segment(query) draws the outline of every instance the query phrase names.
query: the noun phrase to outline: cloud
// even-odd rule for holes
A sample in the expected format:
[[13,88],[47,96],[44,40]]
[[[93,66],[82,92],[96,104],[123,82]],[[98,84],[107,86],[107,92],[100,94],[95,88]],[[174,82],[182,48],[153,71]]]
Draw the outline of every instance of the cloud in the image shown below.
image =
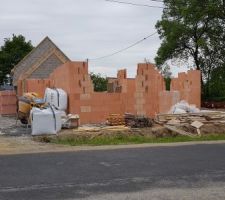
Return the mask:
[[[31,40],[35,46],[47,35],[73,60],[83,60],[87,58],[93,58],[106,55],[123,48],[143,38],[149,34],[155,32],[155,24],[161,17],[162,9],[147,8],[113,3],[102,0],[24,0],[17,1],[13,0],[1,1],[0,14],[0,22],[1,32],[0,45],[2,45],[4,38],[9,37],[13,34],[23,34],[27,40]],[[158,36],[156,35],[142,43],[120,54],[104,59],[90,62],[90,71],[102,72],[108,76],[116,76],[116,71],[120,68],[127,68],[129,76],[134,77],[136,73],[136,66],[138,62],[143,62],[144,58],[148,58],[153,61],[160,43]],[[143,0],[138,0],[138,3],[157,5],[161,5],[160,3]],[[131,0],[129,1],[137,2],[137,0]]]

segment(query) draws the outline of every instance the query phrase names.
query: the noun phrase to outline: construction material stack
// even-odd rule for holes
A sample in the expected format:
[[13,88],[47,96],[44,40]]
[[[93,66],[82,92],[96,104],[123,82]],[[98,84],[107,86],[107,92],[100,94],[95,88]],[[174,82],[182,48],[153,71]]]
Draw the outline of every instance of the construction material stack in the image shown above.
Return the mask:
[[31,111],[31,117],[32,131],[32,135],[54,134],[55,134],[60,131],[62,126],[61,115],[60,111],[53,109],[50,105],[50,107],[40,109],[40,108],[33,107]]
[[28,124],[29,122],[30,110],[31,112],[32,107],[39,107],[39,108],[45,105],[45,102],[39,98],[41,97],[36,93],[33,92],[29,93],[25,93],[23,96],[19,97],[18,102],[18,119],[24,124]]
[[125,122],[126,126],[128,126],[134,128],[138,128],[151,127],[153,125],[153,121],[149,118],[144,116],[136,116],[132,114],[128,113],[126,113],[124,119],[125,117]]
[[62,126],[62,117],[67,115],[66,114],[65,112],[67,108],[67,94],[64,90],[55,88],[55,89],[46,88],[45,92],[44,101],[46,103],[44,107],[39,108],[35,107],[32,108],[31,113],[31,117],[32,135],[54,134],[56,134],[61,130]]
[[110,114],[108,118],[107,119],[108,123],[110,126],[114,126],[125,125],[125,123],[124,116],[123,116],[119,114]]
[[55,89],[47,88],[46,87],[44,99],[46,103],[48,103],[55,107],[57,109],[62,111],[66,111],[67,107],[67,93],[63,90],[59,88],[53,88]]

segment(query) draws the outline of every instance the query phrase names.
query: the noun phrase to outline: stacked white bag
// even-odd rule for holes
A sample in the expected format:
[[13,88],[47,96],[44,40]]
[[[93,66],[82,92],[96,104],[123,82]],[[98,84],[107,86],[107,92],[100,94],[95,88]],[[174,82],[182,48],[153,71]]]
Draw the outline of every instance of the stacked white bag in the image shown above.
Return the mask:
[[55,134],[60,131],[62,126],[61,117],[61,112],[51,107],[49,107],[45,109],[41,109],[34,107],[33,107],[31,111],[31,121],[32,131],[32,135],[54,134]]
[[32,135],[54,134],[56,134],[61,130],[62,126],[62,118],[66,116],[65,112],[67,108],[67,94],[64,90],[60,89],[54,89],[46,88],[44,98],[45,102],[49,104],[49,107],[45,108],[46,109],[41,109],[34,107],[32,108],[31,113],[31,117]]
[[45,97],[44,95],[45,102],[50,104],[57,108],[58,110],[65,111],[67,108],[67,94],[64,90],[60,89],[54,89],[46,88],[45,93]]

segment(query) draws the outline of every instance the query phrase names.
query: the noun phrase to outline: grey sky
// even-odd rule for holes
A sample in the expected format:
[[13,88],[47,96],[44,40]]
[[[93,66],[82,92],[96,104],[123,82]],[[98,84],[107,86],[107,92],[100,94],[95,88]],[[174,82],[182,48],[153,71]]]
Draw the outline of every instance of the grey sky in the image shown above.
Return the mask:
[[[83,60],[87,58],[93,58],[103,56],[111,53],[122,48],[126,47],[135,42],[156,31],[155,26],[156,22],[161,18],[162,9],[158,8],[139,7],[108,2],[103,0],[11,0],[0,0],[1,4],[0,11],[0,45],[3,45],[3,38],[10,37],[14,33],[23,35],[28,39],[32,41],[32,44],[36,46],[47,34],[71,60]],[[89,65],[89,70],[109,76],[115,76],[118,69],[123,68],[127,68],[129,77],[134,77],[136,73],[136,67],[138,62],[143,62],[145,58],[153,62],[157,51],[160,45],[160,41],[157,34],[140,44],[124,52],[111,57],[96,61],[91,61]],[[149,0],[123,0],[131,2],[163,6],[158,2],[153,2]],[[173,71],[182,71],[183,69],[173,69]]]

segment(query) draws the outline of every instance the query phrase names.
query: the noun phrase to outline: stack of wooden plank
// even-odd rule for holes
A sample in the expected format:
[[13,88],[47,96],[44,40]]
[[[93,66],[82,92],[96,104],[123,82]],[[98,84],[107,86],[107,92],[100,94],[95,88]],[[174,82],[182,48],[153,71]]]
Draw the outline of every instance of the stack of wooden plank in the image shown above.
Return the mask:
[[110,126],[114,126],[125,125],[125,123],[124,116],[123,116],[119,114],[110,114],[108,118],[107,119],[108,123]]
[[135,123],[135,115],[130,113],[125,113],[124,117],[125,119],[125,125],[131,127],[133,127]]
[[155,122],[162,125],[166,128],[170,130],[179,134],[184,135],[194,136],[192,133],[182,130],[182,127],[195,127],[199,136],[201,134],[200,129],[203,125],[208,124],[210,124],[216,126],[224,124],[225,126],[225,112],[213,111],[206,111],[204,112],[195,113],[175,114],[158,114],[155,119]]
[[160,124],[164,124],[168,123],[172,120],[176,120],[177,122],[177,124],[183,124],[187,123],[189,124],[195,121],[198,121],[204,124],[217,123],[225,123],[225,112],[216,111],[211,112],[213,111],[207,112],[207,111],[205,112],[194,113],[176,114],[158,114],[155,119],[155,123],[156,122]]
[[137,116],[129,113],[125,113],[125,122],[126,126],[129,126],[133,128],[138,128],[151,127],[153,124],[152,120],[150,118],[143,116]]

